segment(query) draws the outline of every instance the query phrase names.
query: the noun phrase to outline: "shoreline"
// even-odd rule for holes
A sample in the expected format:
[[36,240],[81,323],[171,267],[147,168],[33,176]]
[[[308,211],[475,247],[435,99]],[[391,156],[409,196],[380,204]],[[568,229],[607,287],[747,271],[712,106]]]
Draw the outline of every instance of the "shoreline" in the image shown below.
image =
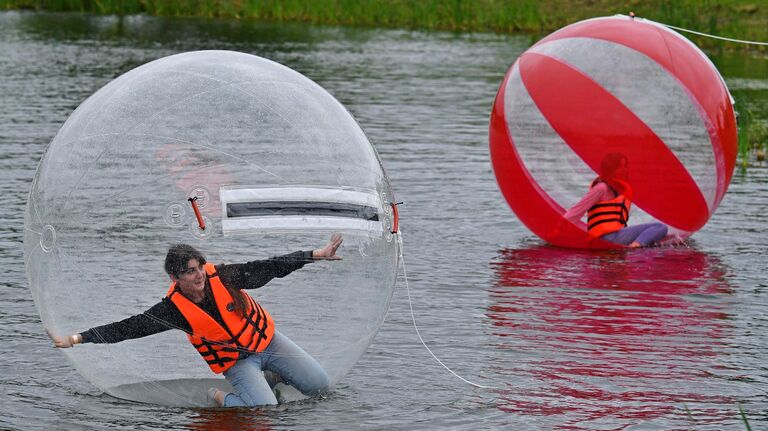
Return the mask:
[[[466,0],[425,0],[418,2],[406,0],[270,0],[255,2],[241,0],[223,1],[179,0],[49,0],[44,2],[31,0],[0,0],[0,10],[29,10],[53,12],[82,12],[106,15],[125,15],[144,14],[152,16],[230,19],[246,21],[293,22],[371,28],[398,28],[412,30],[520,34],[541,37],[567,25],[587,18],[635,13],[637,17],[692,30],[724,37],[764,42],[768,42],[768,5],[758,5],[757,1],[739,0],[722,0],[715,2],[691,0],[630,0],[631,6],[618,6],[613,2],[605,0],[519,0],[512,2],[501,0],[470,1]],[[768,47],[725,42],[687,33],[685,35],[704,49],[742,50],[762,54],[768,53]]]
[[[317,0],[313,2],[305,0],[265,1],[254,7],[241,0],[205,2],[201,0],[104,0],[100,1],[66,0],[35,1],[23,0],[0,0],[0,11],[25,11],[84,14],[125,17],[132,16],[212,20],[225,22],[300,23],[344,27],[402,29],[412,31],[452,31],[458,33],[490,33],[529,36],[532,43],[563,26],[589,17],[614,15],[620,11],[603,0],[543,0],[540,4],[530,0],[520,0],[493,19],[489,15],[491,7],[501,4],[501,0],[483,0],[467,5],[464,0],[441,2],[429,0],[414,4],[399,0]],[[745,0],[723,0],[717,5],[705,4],[697,9],[697,19],[686,12],[698,5],[698,1],[686,0],[630,0],[638,17],[697,30],[702,28],[685,23],[684,16],[693,24],[700,23],[709,13],[709,24],[715,34],[718,28],[757,22],[763,24],[746,28],[740,33],[727,33],[728,37],[749,38],[754,34],[768,40],[768,5],[759,7]],[[756,162],[762,163],[768,150],[768,124],[747,109],[742,112],[738,148],[738,165],[744,168]],[[709,55],[732,52],[759,58],[768,58],[768,47],[745,45],[725,42],[681,32]],[[671,17],[667,21],[649,16],[644,16],[637,11],[649,9],[649,5],[659,5],[659,15]],[[557,13],[542,13],[559,4],[564,7]],[[568,15],[568,10],[579,9],[579,15]],[[371,6],[378,9],[363,12],[362,6]],[[351,6],[340,13],[333,7]],[[488,26],[494,23],[508,26],[501,28]],[[392,8],[383,8],[385,3]],[[736,15],[728,15],[737,10]]]

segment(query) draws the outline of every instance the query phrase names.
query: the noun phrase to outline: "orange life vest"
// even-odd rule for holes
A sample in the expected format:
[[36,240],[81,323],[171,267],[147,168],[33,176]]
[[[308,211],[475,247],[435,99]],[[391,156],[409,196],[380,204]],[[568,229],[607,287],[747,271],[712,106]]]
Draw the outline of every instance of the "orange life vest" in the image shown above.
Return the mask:
[[202,356],[214,373],[222,373],[232,367],[238,359],[241,352],[259,352],[264,350],[270,343],[274,334],[274,324],[270,315],[244,291],[238,291],[246,298],[247,308],[244,318],[237,314],[233,307],[234,303],[233,298],[222,283],[213,264],[206,262],[205,267],[215,304],[222,318],[223,325],[186,297],[177,289],[175,283],[171,284],[167,296],[179,310],[192,328],[192,333],[187,335],[189,340]]
[[[612,180],[624,187],[624,191],[613,199],[601,201],[592,206],[588,211],[588,218],[587,222],[589,234],[594,237],[599,237],[619,230],[627,226],[631,204],[632,191],[630,185],[624,182],[617,180]],[[597,183],[594,183],[590,188],[594,187]],[[612,190],[612,187],[606,183]]]

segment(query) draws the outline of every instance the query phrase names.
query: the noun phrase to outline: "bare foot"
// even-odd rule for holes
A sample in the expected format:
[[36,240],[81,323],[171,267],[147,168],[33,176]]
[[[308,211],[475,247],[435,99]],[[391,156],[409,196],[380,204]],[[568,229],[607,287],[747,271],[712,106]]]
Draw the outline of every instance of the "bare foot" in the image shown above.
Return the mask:
[[627,246],[630,248],[639,248],[643,246],[638,242],[633,242]]
[[208,390],[208,394],[209,398],[213,400],[219,407],[223,407],[224,405],[224,400],[226,396],[225,392],[216,388],[211,388]]

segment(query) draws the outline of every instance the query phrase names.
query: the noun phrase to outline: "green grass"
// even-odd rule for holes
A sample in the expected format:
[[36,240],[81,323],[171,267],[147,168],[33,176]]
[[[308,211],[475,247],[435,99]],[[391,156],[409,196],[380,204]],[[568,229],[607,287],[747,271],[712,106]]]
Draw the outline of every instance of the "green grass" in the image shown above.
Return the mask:
[[[226,18],[273,21],[294,21],[336,25],[458,31],[517,33],[545,33],[583,19],[633,11],[639,16],[673,25],[735,38],[768,41],[768,5],[762,0],[631,0],[620,2],[605,0],[380,0],[102,0],[0,0],[0,9],[27,9],[57,11],[75,11],[105,14],[133,14],[142,13],[159,16],[181,16],[211,18]],[[697,43],[713,46],[740,47],[708,39],[703,39]],[[767,48],[752,48],[767,53]]]
[[739,130],[738,157],[742,168],[747,168],[754,160],[762,164],[765,160],[766,152],[768,152],[768,123],[763,119],[758,118],[751,110],[745,108],[739,110]]
[[[0,9],[27,9],[53,11],[73,11],[103,14],[147,14],[157,16],[216,18],[281,22],[307,22],[317,24],[471,32],[527,33],[538,37],[574,22],[592,17],[635,12],[637,16],[680,27],[737,39],[768,41],[768,4],[763,0],[627,0],[620,2],[611,0],[229,0],[0,0]],[[748,111],[741,112],[739,155],[743,168],[753,159],[764,158],[768,141],[768,126]],[[755,55],[768,55],[768,47],[758,47],[719,41],[690,34],[685,35],[706,50],[748,50]]]

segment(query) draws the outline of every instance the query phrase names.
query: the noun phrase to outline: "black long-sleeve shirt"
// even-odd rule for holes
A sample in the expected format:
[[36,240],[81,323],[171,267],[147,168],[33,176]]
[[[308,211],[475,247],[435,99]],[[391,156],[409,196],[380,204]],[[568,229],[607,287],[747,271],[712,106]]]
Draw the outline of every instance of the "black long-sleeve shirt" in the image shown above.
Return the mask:
[[[81,334],[83,343],[116,343],[125,340],[144,337],[171,329],[179,329],[191,334],[192,328],[182,314],[169,298],[165,297],[162,300],[143,313],[119,321],[89,329]],[[264,260],[257,260],[240,264],[222,264],[216,266],[219,277],[224,285],[237,289],[254,289],[264,285],[274,278],[281,278],[302,267],[307,263],[312,261],[312,251],[298,251],[292,253]],[[222,322],[220,314],[212,298],[207,293],[203,300],[197,304],[217,321]],[[206,291],[209,291],[209,282],[206,278]]]

